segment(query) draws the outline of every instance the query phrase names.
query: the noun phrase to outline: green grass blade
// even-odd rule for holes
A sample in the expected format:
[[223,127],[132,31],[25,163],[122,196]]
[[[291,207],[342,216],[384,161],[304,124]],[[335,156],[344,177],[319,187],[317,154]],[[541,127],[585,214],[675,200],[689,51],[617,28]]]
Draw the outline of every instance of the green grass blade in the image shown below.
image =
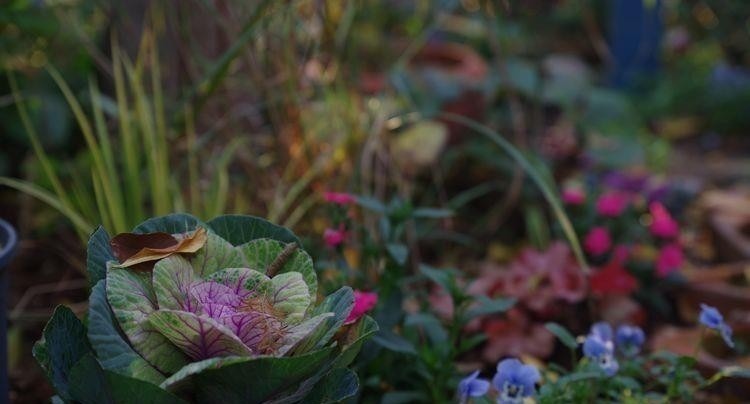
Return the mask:
[[61,184],[61,182],[54,169],[48,156],[43,148],[38,135],[28,115],[25,104],[21,98],[15,77],[9,70],[7,74],[13,97],[23,125],[31,143],[35,154],[41,165],[45,175],[50,182],[57,197],[62,204],[69,208],[72,206],[70,199]]
[[482,135],[487,138],[498,146],[522,167],[535,183],[549,204],[567,239],[585,274],[589,272],[588,265],[583,254],[580,243],[570,220],[565,212],[561,203],[553,188],[545,179],[544,175],[539,172],[525,156],[513,145],[492,129],[473,120],[460,115],[449,113],[441,113],[439,116],[443,119],[462,125]]
[[137,151],[137,140],[131,125],[131,116],[123,74],[120,50],[113,37],[112,43],[113,65],[113,72],[118,112],[118,118],[120,141],[124,159],[123,160],[126,193],[128,198],[129,223],[133,224],[145,219],[142,204],[143,200],[140,175],[141,170],[140,163],[140,157]]
[[12,188],[36,198],[63,214],[74,226],[79,234],[85,240],[95,227],[87,221],[75,211],[67,206],[57,197],[50,192],[33,183],[8,177],[0,177],[0,185],[4,185]]
[[108,210],[108,216],[112,221],[113,229],[116,233],[127,232],[131,226],[128,225],[126,218],[125,203],[123,198],[119,175],[116,168],[116,163],[106,126],[101,104],[101,95],[94,80],[90,80],[89,90],[93,109],[94,121],[102,159],[106,172],[100,172],[99,176],[103,178],[106,177],[106,181],[110,184],[111,193],[108,197],[106,206]]
[[[111,183],[106,175],[107,170],[99,143],[95,136],[90,122],[86,116],[80,104],[75,97],[72,91],[58,71],[53,67],[48,65],[47,70],[62,92],[74,115],[84,136],[89,151],[94,162],[94,169],[98,173],[97,178],[101,179],[102,192],[110,207],[117,204],[115,198],[116,194],[114,188],[120,185]],[[116,230],[111,227],[110,230]]]

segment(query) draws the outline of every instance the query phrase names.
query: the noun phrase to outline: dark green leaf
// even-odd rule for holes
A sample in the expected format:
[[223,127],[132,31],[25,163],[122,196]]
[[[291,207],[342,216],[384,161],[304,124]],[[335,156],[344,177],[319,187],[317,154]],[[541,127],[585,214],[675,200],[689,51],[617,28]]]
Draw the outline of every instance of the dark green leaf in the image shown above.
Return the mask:
[[185,404],[186,402],[178,397],[154,384],[109,371],[104,371],[92,354],[86,354],[72,369],[70,378],[71,390],[74,399],[84,404],[116,403],[121,404]]
[[154,384],[122,375],[115,372],[105,371],[111,391],[116,403],[121,404],[187,404],[186,401],[167,391]]
[[566,329],[562,326],[556,323],[552,322],[545,323],[545,328],[553,334],[566,346],[571,349],[576,349],[578,345],[574,336]]
[[402,244],[398,243],[388,243],[386,247],[391,257],[400,265],[404,265],[408,257],[408,250],[406,246]]
[[60,396],[67,400],[71,398],[69,391],[69,378],[71,369],[82,357],[92,351],[86,338],[86,328],[69,308],[61,305],[56,308],[52,317],[44,328],[43,339],[34,346],[33,354],[46,373],[51,383]]
[[353,396],[357,393],[359,386],[358,378],[355,373],[348,369],[343,368],[339,368],[331,371],[324,379],[319,381],[310,393],[304,399],[304,403],[317,404],[336,403]]
[[210,220],[208,224],[212,230],[235,246],[243,244],[253,240],[264,238],[268,238],[287,243],[295,242],[301,245],[300,240],[288,229],[274,224],[264,219],[252,216],[244,215],[223,215]]
[[84,404],[96,404],[100,403],[104,404],[115,403],[103,370],[93,355],[94,354],[88,353],[81,358],[70,371],[70,393],[73,399]]
[[448,345],[446,343],[448,339],[448,333],[445,329],[440,321],[434,315],[422,313],[408,315],[404,324],[407,326],[418,327],[423,329],[434,346]]
[[392,332],[384,330],[382,330],[373,337],[373,342],[389,350],[396,352],[416,355],[417,351],[412,343],[406,339]]
[[89,278],[89,285],[92,286],[106,277],[106,265],[108,261],[115,260],[109,244],[110,238],[108,234],[100,225],[92,234],[87,243],[87,270]]
[[561,385],[581,381],[595,379],[603,379],[607,378],[606,374],[602,371],[583,371],[570,374],[560,378],[557,383]]
[[419,218],[429,218],[433,219],[446,218],[453,216],[453,211],[448,209],[430,208],[418,208],[413,211],[412,216]]
[[376,199],[371,197],[361,196],[357,196],[356,199],[357,204],[361,206],[366,209],[379,213],[386,213],[386,207],[383,203]]
[[469,321],[477,317],[492,314],[502,313],[510,309],[516,302],[516,298],[501,298],[491,299],[485,296],[476,296],[477,305],[466,312],[466,318],[464,321]]
[[401,404],[419,402],[429,402],[429,399],[424,393],[416,391],[392,391],[394,392],[389,392],[383,395],[380,402],[382,404]]
[[445,290],[449,292],[452,292],[454,288],[454,277],[449,271],[432,267],[428,265],[424,264],[420,264],[419,268],[421,273],[426,276],[426,277],[440,286]]
[[291,357],[220,358],[215,358],[191,364],[165,381],[162,385],[171,391],[194,395],[196,402],[230,404],[260,403],[283,395],[288,392],[294,392],[303,381],[315,375],[330,359],[334,349],[330,348],[299,356]]

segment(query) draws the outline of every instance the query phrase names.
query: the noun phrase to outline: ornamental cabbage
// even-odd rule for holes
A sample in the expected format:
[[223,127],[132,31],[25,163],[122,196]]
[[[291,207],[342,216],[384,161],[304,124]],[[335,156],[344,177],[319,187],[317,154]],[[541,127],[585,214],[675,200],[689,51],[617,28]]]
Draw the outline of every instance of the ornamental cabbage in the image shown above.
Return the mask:
[[44,337],[33,351],[63,401],[91,402],[220,402],[225,403],[280,402],[333,402],[357,393],[357,377],[345,367],[354,359],[364,340],[378,329],[373,320],[366,316],[352,324],[345,324],[355,303],[352,290],[346,286],[317,303],[318,284],[312,260],[291,231],[251,216],[225,215],[204,223],[191,216],[178,214],[148,220],[130,232],[111,239],[101,227],[92,236],[88,245],[87,265],[92,284],[87,329],[67,308],[59,307],[45,328]]

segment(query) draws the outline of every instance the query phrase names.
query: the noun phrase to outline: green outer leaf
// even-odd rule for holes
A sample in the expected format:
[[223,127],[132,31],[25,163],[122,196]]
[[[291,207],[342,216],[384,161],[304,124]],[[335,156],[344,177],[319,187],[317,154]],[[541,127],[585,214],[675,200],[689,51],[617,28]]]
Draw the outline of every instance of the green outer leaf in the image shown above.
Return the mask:
[[147,322],[148,316],[158,308],[157,299],[151,284],[150,273],[120,268],[112,268],[108,271],[106,283],[107,298],[121,328],[132,345],[141,356],[159,370],[165,373],[175,372],[187,363],[187,357],[161,334],[150,327]]
[[196,402],[229,404],[240,403],[260,403],[281,395],[286,392],[295,390],[300,383],[314,375],[331,357],[334,348],[329,348],[299,356],[289,357],[226,358],[225,360],[208,360],[191,364],[165,381],[162,386],[170,391],[184,393],[193,392]]
[[240,252],[230,243],[212,231],[208,231],[207,240],[204,246],[190,258],[190,262],[196,275],[203,278],[221,269],[243,267],[243,258]]
[[84,404],[101,404],[115,403],[103,370],[92,353],[88,353],[79,360],[71,370],[70,375],[70,392],[73,399]]
[[339,368],[331,371],[323,380],[319,381],[310,393],[304,398],[304,402],[309,403],[316,403],[323,404],[340,402],[355,395],[359,388],[359,382],[356,374],[351,370],[344,368]]
[[89,300],[88,331],[88,338],[103,368],[142,380],[157,384],[164,380],[164,376],[153,367],[135,351],[122,336],[113,314],[106,299],[105,281],[101,280],[97,283],[92,290]]
[[192,215],[181,213],[176,213],[153,218],[144,221],[133,229],[133,233],[141,233],[164,232],[171,234],[185,233],[194,230],[199,226],[208,227],[207,225]]
[[213,230],[220,236],[234,245],[238,246],[257,239],[266,238],[272,239],[286,243],[295,242],[301,245],[300,241],[295,234],[288,229],[274,224],[264,219],[252,216],[242,215],[225,215],[214,218],[208,222],[209,227]]
[[[279,241],[266,238],[251,241],[237,247],[245,259],[245,266],[259,271],[265,274],[268,267],[282,252],[287,245]],[[306,251],[297,248],[291,255],[283,267],[278,270],[277,275],[289,272],[297,272],[301,273],[309,289],[311,296],[315,297],[317,293],[317,276],[315,272],[312,259]]]
[[574,336],[564,327],[556,323],[552,322],[545,323],[545,328],[553,334],[566,346],[571,349],[576,349],[578,345]]
[[162,389],[158,386],[144,381],[124,376],[113,372],[105,371],[110,386],[115,400],[119,404],[145,404],[149,403],[156,404],[187,404],[186,401],[167,391]]
[[232,357],[218,357],[190,363],[185,366],[161,383],[159,387],[172,391],[177,391],[186,390],[193,387],[192,380],[192,376],[200,373],[208,369],[217,369],[229,364],[246,362],[249,358],[234,356]]
[[44,370],[53,387],[63,399],[67,400],[71,398],[69,387],[69,377],[72,368],[82,357],[92,351],[86,338],[86,331],[84,326],[71,310],[67,307],[61,305],[56,307],[55,311],[43,331],[43,339],[36,343],[33,350],[33,355]]
[[[252,352],[237,336],[224,326],[209,317],[199,316],[189,312],[174,310],[158,310],[148,317],[149,324],[194,359],[203,359],[199,356],[218,356],[214,354],[220,351],[228,356],[250,356]],[[207,350],[206,346],[210,346],[215,349],[210,353],[204,352]],[[207,345],[206,340],[211,341]]]
[[145,404],[149,403],[160,404],[185,404],[186,402],[168,391],[162,389],[157,385],[103,369],[92,354],[87,354],[75,365],[71,372],[71,390],[76,401],[85,404],[106,404],[110,403],[125,404]]
[[325,320],[324,325],[314,331],[301,341],[294,350],[294,354],[297,355],[315,350],[325,346],[328,342],[341,327],[351,311],[354,305],[354,296],[351,287],[343,287],[326,297],[323,302],[312,310],[311,315],[319,315],[330,312],[334,313],[334,316]]
[[89,285],[93,287],[101,280],[106,279],[107,262],[115,260],[115,258],[111,251],[109,234],[100,225],[91,235],[87,244],[87,270],[89,277]]

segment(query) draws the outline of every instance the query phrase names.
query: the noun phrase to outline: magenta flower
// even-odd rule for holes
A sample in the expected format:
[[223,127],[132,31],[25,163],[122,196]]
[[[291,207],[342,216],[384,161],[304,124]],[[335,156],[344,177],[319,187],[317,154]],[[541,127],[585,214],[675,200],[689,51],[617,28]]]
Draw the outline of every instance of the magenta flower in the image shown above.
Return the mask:
[[671,216],[667,209],[659,202],[652,202],[649,206],[650,213],[652,217],[652,222],[649,229],[654,236],[668,239],[676,237],[679,233],[679,225]]
[[355,322],[375,307],[378,301],[378,294],[374,292],[366,292],[358,290],[354,290],[354,307],[343,324],[351,324]]
[[324,197],[325,201],[331,203],[344,206],[344,205],[348,205],[354,203],[357,199],[352,195],[347,193],[331,192],[324,192]]
[[657,258],[656,263],[657,275],[662,278],[679,269],[683,262],[683,251],[679,244],[675,243],[671,243],[662,247]]
[[608,230],[604,227],[594,227],[589,231],[584,240],[584,247],[586,252],[594,256],[600,256],[609,251],[612,246],[612,240]]
[[596,203],[596,210],[599,215],[607,217],[615,217],[621,214],[628,206],[628,196],[619,192],[609,192],[600,196]]
[[563,190],[562,195],[562,200],[565,204],[574,206],[578,206],[584,204],[586,199],[586,195],[583,189],[576,187],[568,187]]
[[325,229],[323,236],[325,244],[330,248],[334,248],[338,246],[344,242],[346,238],[346,232],[342,225],[337,229],[329,228]]

